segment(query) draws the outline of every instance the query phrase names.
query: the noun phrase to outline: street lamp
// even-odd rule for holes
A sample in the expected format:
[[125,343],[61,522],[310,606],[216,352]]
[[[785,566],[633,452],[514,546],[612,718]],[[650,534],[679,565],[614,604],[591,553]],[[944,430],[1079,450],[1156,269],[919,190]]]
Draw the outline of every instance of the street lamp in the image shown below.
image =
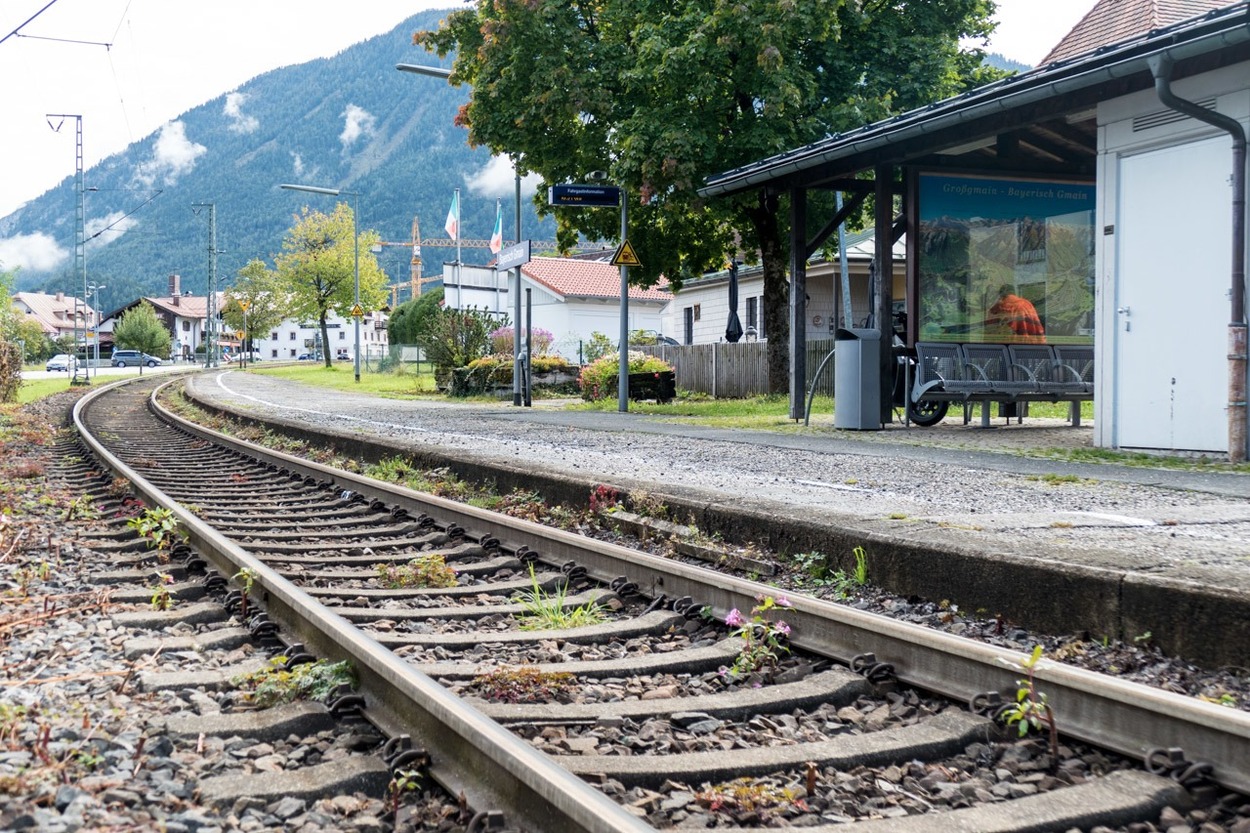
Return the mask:
[[[514,271],[515,283],[513,288],[514,348],[513,389],[513,406],[522,406],[521,350],[520,327],[522,318],[521,289],[521,269],[519,265]],[[448,79],[452,74],[451,70],[439,67],[400,63],[395,66],[399,71],[439,78]],[[516,242],[521,243],[521,179],[515,157],[513,161],[515,177],[515,214]]]
[[278,187],[283,189],[334,196],[353,196],[354,275],[354,305],[352,311],[354,323],[354,369],[355,381],[359,384],[361,377],[361,364],[360,353],[361,349],[360,330],[362,311],[360,304],[359,245],[358,220],[358,192],[345,192],[338,189],[292,184],[282,184]]
[[103,289],[107,289],[107,285],[100,285],[93,283],[88,285],[88,290],[95,298],[92,308],[95,336],[94,335],[95,347],[95,368],[98,376],[98,372],[100,355],[100,320],[99,297],[99,291]]

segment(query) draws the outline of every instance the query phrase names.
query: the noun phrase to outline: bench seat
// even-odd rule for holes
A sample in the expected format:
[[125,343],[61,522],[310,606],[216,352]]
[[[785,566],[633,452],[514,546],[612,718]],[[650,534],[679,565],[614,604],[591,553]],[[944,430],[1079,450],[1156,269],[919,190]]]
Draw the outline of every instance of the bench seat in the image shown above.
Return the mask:
[[1093,347],[1057,346],[1033,344],[1016,344],[917,342],[915,379],[910,393],[913,403],[923,399],[955,401],[964,405],[965,425],[970,421],[971,404],[983,403],[981,423],[984,428],[990,425],[989,402],[1013,404],[1037,401],[1072,403],[1071,421],[1074,426],[1080,425],[1080,402],[1093,399]]

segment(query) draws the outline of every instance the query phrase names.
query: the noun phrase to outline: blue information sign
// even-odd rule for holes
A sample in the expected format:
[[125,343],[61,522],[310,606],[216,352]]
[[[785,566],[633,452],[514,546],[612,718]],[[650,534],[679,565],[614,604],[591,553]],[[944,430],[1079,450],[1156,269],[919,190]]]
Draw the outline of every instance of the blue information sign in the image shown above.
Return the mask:
[[549,186],[549,205],[556,206],[591,207],[617,207],[620,203],[620,188],[616,186],[610,186],[575,184]]

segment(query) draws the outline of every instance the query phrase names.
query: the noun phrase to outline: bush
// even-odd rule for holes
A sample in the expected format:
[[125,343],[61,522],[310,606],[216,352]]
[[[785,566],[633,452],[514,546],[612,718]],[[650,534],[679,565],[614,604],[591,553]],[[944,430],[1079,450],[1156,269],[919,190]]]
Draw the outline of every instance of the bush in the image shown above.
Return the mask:
[[591,334],[590,339],[583,344],[583,355],[587,364],[592,363],[610,354],[615,355],[616,349],[612,341],[603,333],[596,331]]
[[[579,383],[582,398],[588,401],[594,401],[616,397],[618,393],[619,369],[619,353],[612,353],[601,358],[584,367],[581,372]],[[659,358],[631,350],[628,354],[628,373],[673,371],[672,365]]]
[[464,310],[441,308],[431,314],[417,342],[424,352],[426,359],[434,365],[436,381],[441,385],[449,382],[453,369],[467,367],[470,362],[486,355],[490,342],[489,334],[495,322],[494,316],[487,311],[474,308]]
[[16,400],[18,389],[22,383],[22,357],[20,348],[12,342],[0,340],[0,402],[11,402]]

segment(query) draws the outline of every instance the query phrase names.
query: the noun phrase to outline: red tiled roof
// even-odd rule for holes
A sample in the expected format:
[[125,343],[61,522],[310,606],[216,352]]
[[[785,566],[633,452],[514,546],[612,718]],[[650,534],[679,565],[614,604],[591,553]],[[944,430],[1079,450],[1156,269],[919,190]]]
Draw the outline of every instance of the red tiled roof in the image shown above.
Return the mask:
[[[536,257],[521,267],[523,273],[531,279],[564,297],[620,298],[620,274],[618,268],[607,263],[566,258]],[[646,289],[630,286],[628,298],[633,299],[666,302],[672,298],[667,282],[662,278],[657,285]]]
[[[207,296],[181,295],[182,296],[150,297],[143,298],[158,309],[166,310],[171,314],[179,317],[191,319],[202,319],[207,317]],[[218,293],[218,309],[220,312],[224,297],[224,293]]]
[[1169,26],[1233,4],[1232,0],[1100,0],[1094,7],[1041,61],[1041,66],[1087,53],[1104,46],[1126,40],[1159,28]]

